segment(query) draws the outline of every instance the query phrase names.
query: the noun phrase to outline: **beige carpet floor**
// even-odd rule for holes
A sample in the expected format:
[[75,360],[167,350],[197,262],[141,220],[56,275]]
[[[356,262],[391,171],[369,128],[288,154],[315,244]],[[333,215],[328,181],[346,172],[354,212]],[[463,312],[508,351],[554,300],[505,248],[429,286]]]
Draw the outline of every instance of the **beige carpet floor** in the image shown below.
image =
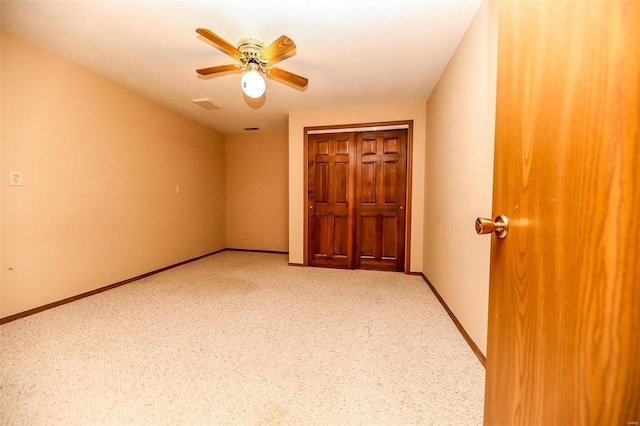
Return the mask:
[[287,266],[286,255],[226,251],[48,311],[0,325],[0,425],[207,425],[211,424],[264,425],[286,424],[297,425],[481,425],[483,420],[484,369],[421,277],[385,272],[336,270]]

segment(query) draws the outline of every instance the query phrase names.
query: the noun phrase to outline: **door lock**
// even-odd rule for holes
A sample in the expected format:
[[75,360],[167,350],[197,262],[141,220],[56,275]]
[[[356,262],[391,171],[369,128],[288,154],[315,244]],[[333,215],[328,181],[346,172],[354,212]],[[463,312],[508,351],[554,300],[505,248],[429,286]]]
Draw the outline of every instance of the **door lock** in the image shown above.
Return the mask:
[[508,220],[506,216],[500,215],[493,220],[485,218],[477,218],[475,224],[476,232],[479,234],[488,234],[494,232],[498,238],[502,239],[506,237],[508,232]]

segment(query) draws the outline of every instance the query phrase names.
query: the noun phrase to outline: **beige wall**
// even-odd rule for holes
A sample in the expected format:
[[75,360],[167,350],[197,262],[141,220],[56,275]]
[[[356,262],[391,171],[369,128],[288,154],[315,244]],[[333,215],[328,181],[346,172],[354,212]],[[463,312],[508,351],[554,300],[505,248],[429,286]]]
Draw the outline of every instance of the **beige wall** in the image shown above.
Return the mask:
[[275,133],[254,132],[250,133],[226,135],[226,247],[233,248],[288,252],[288,134],[284,132]]
[[304,174],[306,169],[304,162],[304,127],[382,122],[408,120],[413,120],[412,204],[411,221],[411,248],[410,265],[411,271],[422,271],[423,249],[422,243],[424,208],[424,178],[425,104],[405,104],[380,106],[360,109],[294,112],[289,115],[289,262],[302,265],[304,258]]
[[[2,178],[0,182],[2,203],[2,247],[0,316],[4,317],[148,272],[225,247],[225,195],[224,136],[180,116],[112,82],[7,33],[2,33]],[[22,171],[24,183],[22,187],[8,186],[8,170]],[[182,193],[176,195],[176,185],[180,185]]]
[[473,224],[478,216],[490,217],[492,209],[493,158],[496,96],[497,61],[497,15],[493,5],[485,2],[481,7],[427,103],[426,184],[424,221],[430,225],[424,228],[424,272],[479,348],[486,354],[490,246],[491,236],[477,236]]

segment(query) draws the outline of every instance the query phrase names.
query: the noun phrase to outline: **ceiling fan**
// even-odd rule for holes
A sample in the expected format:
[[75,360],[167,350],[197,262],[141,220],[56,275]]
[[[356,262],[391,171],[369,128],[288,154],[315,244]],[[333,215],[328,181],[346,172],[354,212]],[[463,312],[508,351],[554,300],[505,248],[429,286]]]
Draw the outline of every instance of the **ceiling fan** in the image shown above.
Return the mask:
[[288,54],[296,49],[295,43],[284,34],[265,48],[263,42],[255,38],[244,38],[239,41],[237,48],[207,29],[199,28],[195,31],[209,40],[230,56],[241,63],[237,64],[223,65],[197,69],[196,72],[201,75],[208,75],[231,71],[244,71],[241,84],[243,90],[248,97],[259,98],[265,93],[265,83],[260,73],[270,76],[302,89],[306,88],[308,84],[308,79],[295,74],[270,65],[278,60],[286,59]]

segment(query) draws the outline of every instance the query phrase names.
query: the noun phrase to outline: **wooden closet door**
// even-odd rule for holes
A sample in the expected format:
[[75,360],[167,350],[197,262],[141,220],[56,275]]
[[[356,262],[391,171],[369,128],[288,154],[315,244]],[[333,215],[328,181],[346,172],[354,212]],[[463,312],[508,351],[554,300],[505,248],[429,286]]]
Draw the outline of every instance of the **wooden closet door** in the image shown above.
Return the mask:
[[397,271],[404,271],[406,202],[407,130],[388,131],[359,133],[357,141],[357,158],[355,206],[356,237],[355,246],[355,268]]
[[337,134],[308,135],[308,219],[308,266],[319,266],[353,269],[354,221],[355,147],[355,133],[335,133]]

